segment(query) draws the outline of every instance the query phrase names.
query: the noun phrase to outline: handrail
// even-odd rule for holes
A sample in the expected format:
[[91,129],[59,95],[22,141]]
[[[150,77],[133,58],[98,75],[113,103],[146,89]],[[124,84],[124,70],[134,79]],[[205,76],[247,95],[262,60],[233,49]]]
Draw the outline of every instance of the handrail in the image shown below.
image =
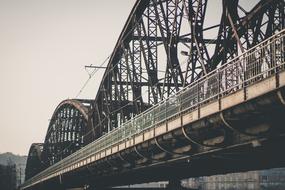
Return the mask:
[[103,150],[108,148],[140,133],[143,131],[155,126],[159,123],[164,122],[170,118],[189,110],[195,109],[205,103],[208,103],[220,97],[231,94],[243,88],[273,75],[278,72],[285,70],[285,59],[284,55],[285,47],[285,29],[271,37],[231,60],[226,64],[219,67],[188,86],[182,89],[175,94],[160,102],[149,109],[124,123],[119,127],[106,134],[72,154],[41,172],[24,183],[23,187],[30,186],[41,181],[45,178],[47,178],[54,174],[59,172],[63,169],[68,167]]

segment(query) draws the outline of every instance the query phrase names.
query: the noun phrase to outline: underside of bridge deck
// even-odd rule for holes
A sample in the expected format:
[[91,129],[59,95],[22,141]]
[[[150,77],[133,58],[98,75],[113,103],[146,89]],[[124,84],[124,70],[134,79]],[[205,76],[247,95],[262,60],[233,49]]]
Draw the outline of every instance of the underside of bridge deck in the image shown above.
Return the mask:
[[[30,179],[25,182],[22,189],[52,189],[91,186],[97,188],[105,188],[120,185],[165,180],[176,180],[183,178],[284,166],[285,156],[279,152],[284,144],[285,84],[285,0],[256,0],[251,7],[244,7],[244,0],[223,0],[216,4],[208,0],[136,0],[108,63],[97,94],[94,100],[65,100],[56,108],[49,125],[45,140],[40,149],[34,144],[31,148],[27,174]],[[219,17],[214,23],[211,19],[212,6],[217,6]],[[33,168],[33,163],[39,164]]]
[[[133,184],[155,181],[179,180],[189,177],[194,177],[235,172],[264,169],[285,166],[285,155],[280,153],[285,142],[285,129],[283,124],[285,123],[285,106],[283,101],[285,97],[285,88],[283,87],[259,97],[222,111],[203,118],[194,123],[172,130],[157,137],[146,140],[141,143],[105,157],[96,162],[91,163],[55,178],[50,179],[49,181],[44,183],[45,187],[61,186],[65,188],[78,187],[86,185],[98,188],[113,187],[113,186]],[[38,188],[42,189],[41,184],[37,184]]]

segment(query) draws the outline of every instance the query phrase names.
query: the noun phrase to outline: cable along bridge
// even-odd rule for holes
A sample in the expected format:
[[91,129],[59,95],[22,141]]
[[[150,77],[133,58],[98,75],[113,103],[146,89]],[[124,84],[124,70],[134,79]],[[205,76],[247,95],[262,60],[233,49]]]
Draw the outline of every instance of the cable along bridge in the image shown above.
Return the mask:
[[[26,180],[20,189],[64,189],[78,187],[102,188],[146,182],[167,180],[171,181],[191,177],[285,166],[285,158],[280,152],[280,146],[284,145],[285,84],[285,33],[284,0],[261,0],[249,11],[245,11],[238,0],[222,0],[221,24],[205,27],[206,12],[210,3],[206,0],[158,0],[142,1],[138,0],[134,6],[115,47],[108,64],[95,100],[73,99],[61,102],[52,116],[44,143],[33,144],[29,152],[26,174]],[[215,39],[207,39],[204,35],[207,31],[214,29],[219,33]],[[182,68],[182,58],[187,59]]]

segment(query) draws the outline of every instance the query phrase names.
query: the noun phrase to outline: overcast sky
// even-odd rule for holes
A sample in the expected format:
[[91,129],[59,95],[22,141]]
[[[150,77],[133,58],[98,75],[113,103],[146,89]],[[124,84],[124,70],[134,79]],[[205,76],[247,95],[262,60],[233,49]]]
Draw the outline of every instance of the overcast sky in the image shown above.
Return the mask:
[[[88,77],[83,65],[101,64],[112,51],[120,33],[135,1],[131,0],[113,0],[109,1],[95,0],[0,0],[0,123],[0,153],[9,151],[17,154],[26,155],[32,142],[43,142],[50,118],[56,106],[63,100],[67,98],[74,98]],[[94,98],[96,93],[96,81],[100,82],[101,76],[98,72],[93,81],[87,87],[80,97],[89,98]]]
[[[9,151],[17,154],[26,155],[32,142],[43,142],[50,118],[55,108],[62,100],[75,97],[80,89],[87,79],[88,75],[83,66],[92,64],[99,65],[111,54],[120,33],[136,0],[16,0],[0,0],[0,124],[0,153]],[[78,98],[94,98],[103,72],[97,73],[82,93]],[[220,16],[219,12],[221,0],[209,0],[211,10],[206,16],[208,24],[218,23]],[[241,0],[246,8],[251,6],[258,0]],[[217,21],[211,21],[214,17]]]

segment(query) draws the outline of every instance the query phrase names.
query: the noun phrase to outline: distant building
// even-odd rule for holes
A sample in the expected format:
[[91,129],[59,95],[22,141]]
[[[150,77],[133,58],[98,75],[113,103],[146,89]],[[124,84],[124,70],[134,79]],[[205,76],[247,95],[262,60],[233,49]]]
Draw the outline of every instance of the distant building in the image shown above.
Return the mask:
[[15,190],[17,185],[16,170],[16,165],[14,164],[12,165],[0,165],[0,185],[1,189],[6,190]]
[[[189,189],[206,190],[285,190],[285,168],[281,168],[277,169],[274,169],[258,171],[252,171],[240,173],[234,173],[222,175],[218,175],[206,177],[192,178],[182,180],[181,185]],[[143,188],[164,188],[168,186],[168,182],[154,182],[152,183],[148,183],[126,186],[122,187]]]
[[279,190],[284,190],[285,188],[285,169],[283,168],[278,168],[280,169],[265,170],[260,172],[260,186],[262,190],[265,189],[272,190],[270,189]]
[[[0,163],[2,171],[6,169],[3,169],[7,166],[13,166],[14,170],[13,175],[15,174],[15,187],[17,187],[24,182],[25,176],[25,171],[27,156],[23,156],[15,155],[12,153],[11,153],[7,152],[9,153],[4,153],[0,154]],[[0,184],[1,182],[0,189],[1,190],[7,190],[4,188],[2,188],[2,184],[4,179],[0,178]]]
[[182,181],[183,186],[185,187],[202,190],[260,190],[285,190],[285,168],[281,168],[279,169],[273,169],[261,171],[254,171],[239,173],[235,173],[222,175],[218,175],[206,177],[192,178]]
[[25,170],[26,164],[16,164],[16,173],[17,183],[17,187],[21,185],[25,180]]

